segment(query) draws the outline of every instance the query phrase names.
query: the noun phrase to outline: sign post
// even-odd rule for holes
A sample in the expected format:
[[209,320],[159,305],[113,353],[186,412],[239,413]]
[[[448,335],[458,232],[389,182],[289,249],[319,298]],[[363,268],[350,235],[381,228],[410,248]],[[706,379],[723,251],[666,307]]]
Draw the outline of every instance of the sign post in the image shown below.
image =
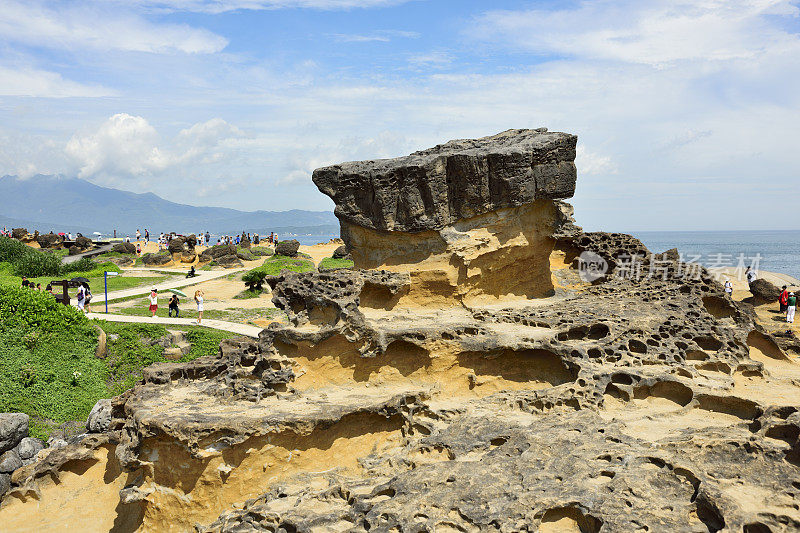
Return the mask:
[[105,302],[105,313],[108,314],[108,290],[107,286],[108,282],[108,276],[116,276],[119,274],[116,272],[112,272],[104,271],[104,280]]

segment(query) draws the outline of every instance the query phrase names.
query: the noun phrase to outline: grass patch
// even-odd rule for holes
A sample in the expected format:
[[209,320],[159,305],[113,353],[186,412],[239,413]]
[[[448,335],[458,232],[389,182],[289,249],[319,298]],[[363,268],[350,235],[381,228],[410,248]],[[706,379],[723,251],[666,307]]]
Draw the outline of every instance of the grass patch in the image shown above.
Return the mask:
[[[1,287],[0,292],[0,383],[0,412],[24,412],[32,418],[30,430],[33,436],[46,439],[50,433],[67,429],[72,433],[78,432],[97,400],[113,396],[131,387],[141,377],[143,368],[155,362],[165,361],[162,346],[151,346],[147,339],[162,337],[168,333],[162,324],[128,324],[89,320],[75,309],[58,304],[49,294],[13,287]],[[190,360],[200,356],[217,354],[220,340],[235,334],[202,328],[184,327],[175,328],[187,330],[192,349],[182,360]],[[95,358],[98,333],[97,324],[108,334],[108,354],[105,360]]]
[[316,269],[312,260],[294,258],[278,255],[273,255],[265,260],[263,264],[256,269],[262,270],[268,275],[278,275],[284,270],[289,270],[295,272],[307,272]]
[[340,269],[353,268],[354,264],[353,260],[345,259],[338,259],[331,257],[322,259],[319,265],[319,268],[324,269]]

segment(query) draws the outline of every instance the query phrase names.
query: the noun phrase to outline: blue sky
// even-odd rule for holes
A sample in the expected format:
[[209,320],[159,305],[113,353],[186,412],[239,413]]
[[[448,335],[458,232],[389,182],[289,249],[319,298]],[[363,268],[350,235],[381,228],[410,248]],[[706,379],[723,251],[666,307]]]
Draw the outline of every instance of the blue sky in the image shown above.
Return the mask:
[[398,156],[451,139],[489,135],[509,128],[542,126],[579,135],[579,182],[574,202],[578,222],[588,228],[620,231],[800,228],[798,210],[788,203],[800,193],[800,90],[800,9],[796,0],[607,1],[265,0],[68,1],[0,0],[0,175],[63,174],[122,189],[153,192],[176,202],[247,209],[329,209],[333,206],[309,181],[313,168],[346,160]]

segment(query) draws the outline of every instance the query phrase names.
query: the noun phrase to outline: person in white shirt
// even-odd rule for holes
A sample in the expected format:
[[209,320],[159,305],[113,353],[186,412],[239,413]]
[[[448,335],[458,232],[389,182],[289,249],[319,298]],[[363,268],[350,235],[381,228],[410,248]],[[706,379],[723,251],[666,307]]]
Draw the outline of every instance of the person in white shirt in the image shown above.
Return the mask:
[[733,287],[732,282],[728,279],[726,278],[724,285],[724,290],[726,294],[730,297],[732,297]]
[[201,323],[203,314],[204,306],[204,301],[203,297],[204,293],[202,290],[196,290],[194,297],[197,307],[198,316],[197,323],[199,326]]
[[155,317],[158,306],[157,299],[158,296],[156,288],[152,288],[149,298],[150,305],[149,306],[149,310],[152,314],[151,313],[151,317]]
[[750,284],[757,279],[757,273],[749,267],[748,266],[745,273],[748,283],[749,284]]

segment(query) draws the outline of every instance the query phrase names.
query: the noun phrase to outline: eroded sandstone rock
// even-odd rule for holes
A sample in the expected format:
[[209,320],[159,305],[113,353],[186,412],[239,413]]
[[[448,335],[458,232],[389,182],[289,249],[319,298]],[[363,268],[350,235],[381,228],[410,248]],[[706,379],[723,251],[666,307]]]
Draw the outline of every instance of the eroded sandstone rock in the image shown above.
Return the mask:
[[[792,335],[773,337],[759,325],[752,307],[729,299],[716,279],[699,266],[691,275],[676,253],[653,254],[638,240],[622,233],[585,233],[573,222],[571,206],[537,193],[535,171],[532,198],[519,205],[502,205],[421,230],[376,229],[366,215],[341,216],[358,269],[283,274],[268,279],[275,304],[289,320],[271,323],[255,341],[237,338],[221,343],[219,356],[148,366],[139,385],[112,400],[109,431],[80,438],[16,471],[0,520],[14,527],[24,515],[27,526],[52,524],[47,504],[72,517],[90,490],[92,501],[105,502],[104,522],[149,532],[168,524],[176,530],[223,531],[745,531],[790,531],[800,529],[800,368],[787,351],[799,344]],[[387,161],[342,166],[359,172],[351,181],[325,181],[348,211],[350,188],[373,175],[387,181]],[[471,156],[453,155],[453,165],[493,161],[502,139],[473,141]],[[483,170],[447,174],[468,198],[482,198],[480,185],[491,172]],[[406,197],[423,197],[438,178],[422,168],[417,185],[402,176],[391,177]],[[555,135],[543,170],[568,168],[570,136]],[[586,253],[602,264],[601,274],[588,280],[580,267]],[[511,164],[527,155],[509,156],[507,177],[522,181],[527,174]],[[448,165],[447,148],[437,155],[408,157]],[[63,503],[65,493],[76,495],[76,502]],[[72,478],[77,464],[86,472]],[[491,204],[477,202],[477,212]]]

